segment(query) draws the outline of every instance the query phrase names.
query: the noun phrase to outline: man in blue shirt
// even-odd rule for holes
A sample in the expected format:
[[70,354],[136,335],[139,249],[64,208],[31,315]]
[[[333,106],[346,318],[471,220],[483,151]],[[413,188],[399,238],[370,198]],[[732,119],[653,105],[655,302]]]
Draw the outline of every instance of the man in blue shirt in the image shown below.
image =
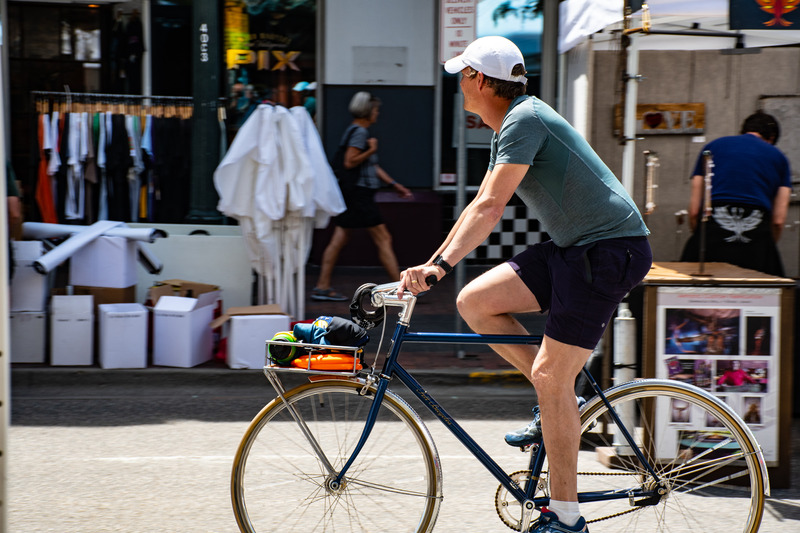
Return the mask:
[[709,153],[714,166],[709,169],[711,173],[711,213],[706,222],[706,247],[704,259],[708,261],[724,262],[778,276],[785,275],[776,244],[786,220],[791,192],[791,175],[789,162],[782,152],[774,146],[779,136],[779,125],[774,117],[759,110],[745,119],[740,135],[719,138],[706,145],[699,156],[693,173],[689,212],[690,227],[696,231],[685,246],[681,261],[698,261],[700,241],[698,229],[704,206],[706,163],[704,154]]
[[444,66],[449,73],[460,73],[465,110],[478,114],[494,132],[488,169],[476,196],[461,214],[446,239],[426,264],[404,270],[397,292],[409,291],[416,294],[429,288],[425,280],[432,275],[439,279],[490,235],[514,192],[524,201],[553,240],[537,244],[473,280],[458,294],[457,305],[461,316],[477,333],[528,334],[513,314],[549,311],[541,347],[522,345],[492,346],[497,352],[527,376],[537,391],[540,413],[528,427],[505,436],[508,443],[517,446],[544,441],[549,461],[550,503],[530,529],[535,533],[588,532],[585,520],[581,517],[577,500],[577,460],[580,437],[579,411],[574,392],[575,379],[602,335],[617,305],[648,271],[652,261],[646,227],[635,204],[615,176],[569,123],[539,99],[525,95],[526,81],[523,55],[509,39],[494,36],[479,38]]

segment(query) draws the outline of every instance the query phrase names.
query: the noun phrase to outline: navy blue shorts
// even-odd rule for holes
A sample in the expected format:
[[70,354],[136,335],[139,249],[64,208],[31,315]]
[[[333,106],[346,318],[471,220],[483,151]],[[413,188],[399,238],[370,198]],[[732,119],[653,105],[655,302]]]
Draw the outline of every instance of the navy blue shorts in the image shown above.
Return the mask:
[[543,311],[549,311],[544,334],[560,342],[589,349],[595,348],[616,308],[629,291],[637,285],[649,271],[652,263],[652,253],[646,237],[604,239],[587,245],[560,248],[551,241],[536,244],[514,257],[508,262],[535,296]]

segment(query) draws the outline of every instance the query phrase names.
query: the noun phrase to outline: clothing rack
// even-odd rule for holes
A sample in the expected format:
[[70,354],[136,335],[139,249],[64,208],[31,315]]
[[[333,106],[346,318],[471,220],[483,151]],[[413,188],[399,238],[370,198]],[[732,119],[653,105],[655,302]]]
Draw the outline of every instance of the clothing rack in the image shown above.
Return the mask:
[[[37,136],[32,139],[37,165],[33,188],[37,191],[36,201],[42,221],[60,223],[70,220],[88,223],[109,219],[122,222],[152,221],[166,223],[176,223],[184,220],[188,212],[188,195],[191,179],[191,135],[195,100],[188,96],[152,96],[98,93],[74,93],[65,85],[65,91],[31,91],[31,108],[35,114]],[[217,105],[224,108],[224,99]]]
[[168,117],[191,118],[193,111],[193,97],[185,96],[153,96],[95,93],[85,93],[45,91],[31,91],[34,107],[38,113],[49,113],[53,111],[66,112],[109,112],[122,114],[151,115],[158,117]]

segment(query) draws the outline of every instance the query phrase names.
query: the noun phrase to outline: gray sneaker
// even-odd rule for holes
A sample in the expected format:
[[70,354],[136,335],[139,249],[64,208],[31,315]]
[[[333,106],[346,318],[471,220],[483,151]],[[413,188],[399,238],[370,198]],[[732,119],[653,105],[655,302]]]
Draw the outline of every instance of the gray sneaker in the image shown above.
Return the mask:
[[[540,413],[538,405],[533,407],[533,419],[526,427],[509,432],[505,436],[505,440],[510,446],[521,447],[528,446],[534,444],[538,444],[542,442],[542,434]],[[576,397],[579,410],[587,401],[582,397]]]
[[542,507],[542,512],[539,518],[531,525],[530,533],[589,533],[585,520],[582,516],[574,526],[568,526],[559,521],[555,513]]

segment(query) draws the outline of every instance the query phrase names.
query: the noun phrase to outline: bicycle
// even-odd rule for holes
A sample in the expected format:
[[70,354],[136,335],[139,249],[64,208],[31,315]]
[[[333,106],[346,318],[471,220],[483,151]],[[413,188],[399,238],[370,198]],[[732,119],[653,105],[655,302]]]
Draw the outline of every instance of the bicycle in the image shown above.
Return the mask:
[[[544,444],[530,445],[527,468],[506,474],[398,361],[402,345],[407,342],[463,344],[538,344],[542,337],[420,332],[408,331],[417,298],[406,292],[401,300],[396,294],[397,283],[367,287],[366,295],[381,314],[388,307],[400,307],[390,347],[379,372],[376,365],[358,370],[364,353],[352,347],[308,346],[290,343],[297,349],[351,350],[354,364],[348,373],[279,368],[268,359],[264,371],[278,395],[253,418],[236,452],[231,477],[231,497],[235,517],[241,532],[286,531],[433,531],[442,498],[442,472],[437,450],[426,425],[410,405],[387,387],[395,379],[405,385],[453,434],[500,483],[493,499],[501,521],[514,531],[527,531],[536,511],[549,502],[547,462]],[[715,531],[753,533],[758,531],[770,485],[762,451],[746,424],[726,404],[702,389],[681,382],[656,379],[640,379],[602,390],[586,368],[582,371],[595,393],[581,408],[581,444],[578,485],[582,513],[589,524],[602,522],[602,531]],[[706,422],[700,429],[677,429],[666,424],[671,407],[688,407],[694,420]],[[279,373],[291,370],[308,373],[309,382],[285,391]],[[707,519],[716,502],[727,502],[736,497],[736,512]]]

